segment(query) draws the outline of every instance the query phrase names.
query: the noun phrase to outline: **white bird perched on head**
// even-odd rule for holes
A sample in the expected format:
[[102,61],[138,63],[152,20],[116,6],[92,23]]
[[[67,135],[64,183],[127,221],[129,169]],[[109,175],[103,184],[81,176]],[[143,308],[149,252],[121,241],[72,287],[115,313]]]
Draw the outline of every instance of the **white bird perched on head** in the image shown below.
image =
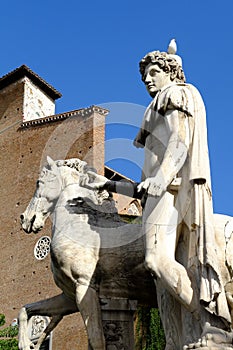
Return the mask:
[[169,44],[168,46],[167,53],[170,54],[175,55],[177,51],[177,45],[175,39],[172,39]]

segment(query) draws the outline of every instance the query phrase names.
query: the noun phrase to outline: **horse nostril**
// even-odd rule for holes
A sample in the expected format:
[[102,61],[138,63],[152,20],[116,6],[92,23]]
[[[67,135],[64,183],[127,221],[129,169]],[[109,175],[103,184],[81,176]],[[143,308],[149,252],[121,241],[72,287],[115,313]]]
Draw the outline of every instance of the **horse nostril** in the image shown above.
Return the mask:
[[23,221],[24,219],[24,215],[22,213],[20,216],[20,220]]

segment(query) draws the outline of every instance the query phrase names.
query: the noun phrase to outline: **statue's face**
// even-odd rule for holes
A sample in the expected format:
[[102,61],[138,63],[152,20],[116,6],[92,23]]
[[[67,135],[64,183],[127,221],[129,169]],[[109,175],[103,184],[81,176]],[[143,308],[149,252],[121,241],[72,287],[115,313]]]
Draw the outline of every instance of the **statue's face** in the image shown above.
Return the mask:
[[143,80],[146,86],[147,90],[152,97],[154,97],[159,90],[170,83],[171,83],[170,74],[171,73],[166,73],[156,64],[151,63],[146,67],[144,75]]

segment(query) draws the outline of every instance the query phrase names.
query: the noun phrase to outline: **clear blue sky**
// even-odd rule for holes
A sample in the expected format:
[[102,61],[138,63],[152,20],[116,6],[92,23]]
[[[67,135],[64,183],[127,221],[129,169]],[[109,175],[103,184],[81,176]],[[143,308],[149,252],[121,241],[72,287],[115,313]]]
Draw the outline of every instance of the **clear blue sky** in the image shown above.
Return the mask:
[[[176,38],[178,45],[178,53],[182,58],[187,81],[197,86],[202,94],[207,108],[207,114],[215,212],[233,215],[232,154],[233,112],[231,104],[233,100],[233,72],[232,68],[233,56],[233,0],[194,0],[141,1],[135,0],[102,1],[56,0],[24,1],[8,0],[1,4],[0,26],[1,30],[1,56],[0,75],[3,75],[23,64],[27,65],[61,92],[64,96],[57,102],[56,113],[89,106],[94,104],[106,106],[126,106],[125,113],[130,110],[131,116],[120,117],[128,123],[137,126],[141,118],[137,115],[133,120],[135,104],[139,105],[136,114],[144,109],[140,106],[146,106],[150,100],[141,81],[138,71],[138,62],[147,52],[155,49],[166,50],[171,38]],[[109,115],[106,120],[108,124],[107,135],[106,148],[115,146],[120,153],[122,149],[117,147],[117,139],[122,138],[118,144],[129,146],[128,138],[133,138],[134,127],[123,129],[113,125],[117,121]],[[138,179],[138,175],[133,164],[137,161],[134,154],[130,160],[130,150],[124,148],[122,155],[116,153],[115,158],[127,158],[129,163],[119,161],[115,163],[116,168],[127,176]],[[115,104],[120,101],[123,105]],[[113,166],[114,162],[108,162]]]

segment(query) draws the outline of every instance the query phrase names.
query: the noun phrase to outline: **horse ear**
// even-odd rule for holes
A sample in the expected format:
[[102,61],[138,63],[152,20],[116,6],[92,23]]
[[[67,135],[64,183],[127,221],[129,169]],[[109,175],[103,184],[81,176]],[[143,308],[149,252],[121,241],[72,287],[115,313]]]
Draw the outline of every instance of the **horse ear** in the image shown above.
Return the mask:
[[51,157],[47,156],[47,160],[48,164],[52,170],[54,167],[56,167],[56,163],[55,162]]

